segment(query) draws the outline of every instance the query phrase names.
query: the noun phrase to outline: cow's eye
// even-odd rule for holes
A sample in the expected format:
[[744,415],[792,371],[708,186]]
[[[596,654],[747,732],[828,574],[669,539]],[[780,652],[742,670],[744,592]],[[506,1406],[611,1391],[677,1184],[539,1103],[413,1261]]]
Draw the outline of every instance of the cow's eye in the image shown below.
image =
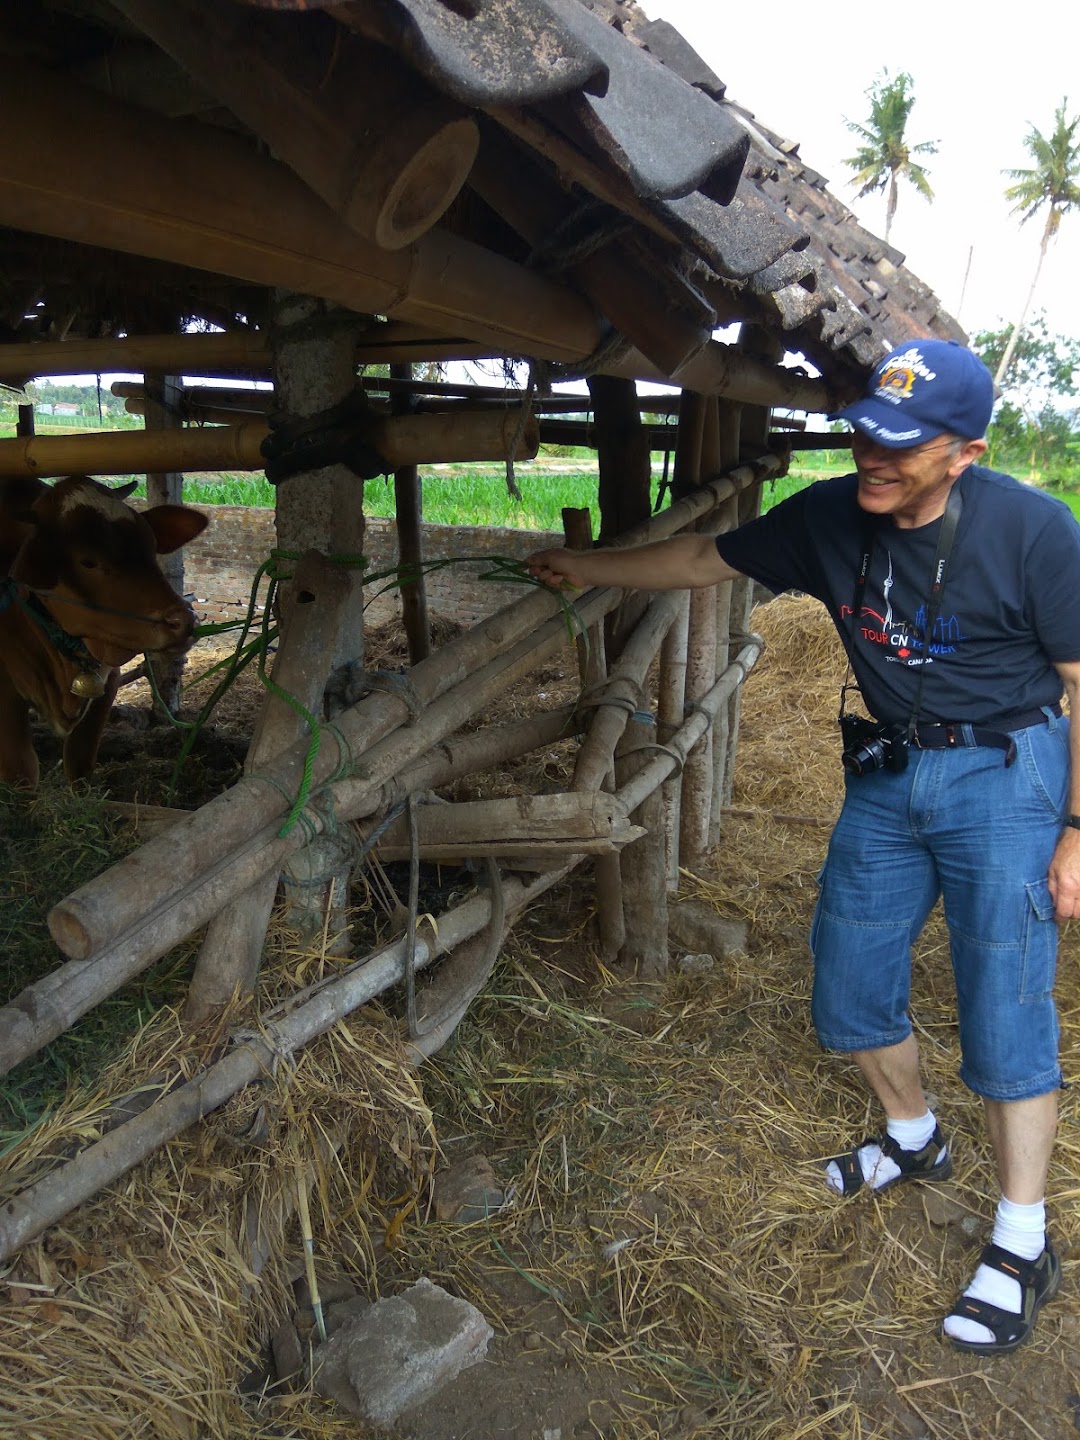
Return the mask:
[[91,556],[83,556],[78,559],[80,567],[87,570],[94,570],[99,568],[99,562]]

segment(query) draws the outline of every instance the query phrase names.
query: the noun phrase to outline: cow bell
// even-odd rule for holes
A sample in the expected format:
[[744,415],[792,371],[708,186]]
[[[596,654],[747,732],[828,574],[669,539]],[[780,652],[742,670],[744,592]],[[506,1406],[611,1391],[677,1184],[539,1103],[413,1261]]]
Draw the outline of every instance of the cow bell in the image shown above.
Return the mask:
[[72,681],[69,692],[82,699],[93,699],[102,696],[105,691],[105,675],[99,670],[85,670],[79,672]]

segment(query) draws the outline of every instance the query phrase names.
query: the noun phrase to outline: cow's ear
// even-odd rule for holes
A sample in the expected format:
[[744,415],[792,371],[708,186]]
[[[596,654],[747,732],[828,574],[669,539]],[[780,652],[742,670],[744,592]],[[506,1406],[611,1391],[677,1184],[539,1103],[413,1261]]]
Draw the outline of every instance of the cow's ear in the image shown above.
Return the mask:
[[208,525],[208,517],[201,512],[182,505],[163,504],[142,512],[144,518],[152,528],[155,538],[157,552],[162,554],[171,553],[198,536]]
[[54,588],[59,580],[59,548],[39,533],[35,533],[24,542],[17,553],[10,571],[12,580],[36,590],[48,590]]

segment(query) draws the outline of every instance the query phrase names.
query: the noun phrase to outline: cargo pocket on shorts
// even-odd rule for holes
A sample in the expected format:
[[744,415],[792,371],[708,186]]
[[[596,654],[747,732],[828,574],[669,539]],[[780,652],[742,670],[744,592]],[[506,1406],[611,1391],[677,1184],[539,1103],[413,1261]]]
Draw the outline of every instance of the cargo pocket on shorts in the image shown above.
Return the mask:
[[1053,989],[1055,973],[1057,930],[1054,918],[1054,906],[1047,882],[1044,880],[1026,884],[1027,905],[1025,909],[1019,987],[1019,1002],[1025,1003],[1042,1001],[1049,997]]

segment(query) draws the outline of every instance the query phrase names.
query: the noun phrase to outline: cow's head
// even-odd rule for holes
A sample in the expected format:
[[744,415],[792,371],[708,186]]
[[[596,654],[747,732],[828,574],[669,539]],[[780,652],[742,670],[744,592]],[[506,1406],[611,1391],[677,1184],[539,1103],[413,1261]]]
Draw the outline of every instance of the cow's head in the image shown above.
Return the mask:
[[156,555],[173,552],[203,531],[208,517],[186,506],[165,504],[138,513],[123,501],[134,485],[111,489],[84,475],[74,475],[58,481],[36,500],[31,513],[32,528],[12,563],[11,577],[35,592],[64,631],[81,638],[95,660],[111,666],[123,664],[140,652],[181,652],[190,646],[195,621],[191,609],[172,589],[158,567]]

